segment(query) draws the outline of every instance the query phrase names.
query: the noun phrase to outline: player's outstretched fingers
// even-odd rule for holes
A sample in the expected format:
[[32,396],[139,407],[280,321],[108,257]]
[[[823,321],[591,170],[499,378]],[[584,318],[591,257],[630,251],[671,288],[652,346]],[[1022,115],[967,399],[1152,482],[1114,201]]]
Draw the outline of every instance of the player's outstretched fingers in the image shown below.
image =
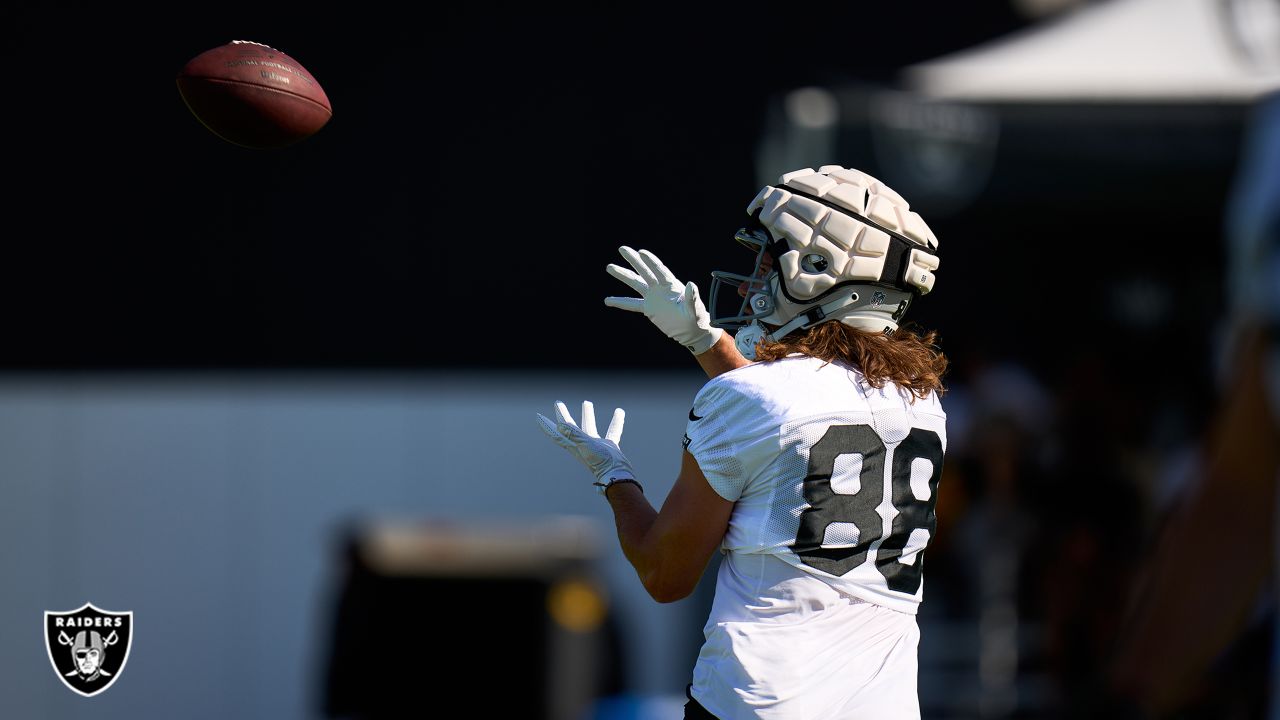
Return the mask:
[[606,306],[613,307],[633,312],[643,312],[643,300],[638,298],[632,298],[615,296],[605,297],[605,301]]
[[615,264],[610,263],[606,268],[607,273],[626,284],[638,293],[643,294],[648,288],[648,286],[641,277],[632,271]]
[[563,401],[556,401],[555,406],[557,418],[560,425],[578,429],[578,425],[574,420],[567,409],[567,407]]
[[625,420],[625,411],[621,408],[617,408],[614,412],[605,436],[607,440],[611,441],[616,445],[620,446],[620,441],[623,431]]
[[626,246],[619,247],[620,254],[632,265],[640,279],[644,281],[646,285],[651,286],[658,284],[657,278],[643,257],[633,249]]
[[700,295],[696,284],[691,281],[685,285],[683,296],[688,307],[693,308],[700,302]]
[[583,431],[590,436],[595,437],[599,437],[596,425],[593,402],[589,401],[583,401],[582,406],[581,424],[580,426]]
[[537,417],[539,425],[545,434],[560,446],[568,449],[572,447],[572,443],[560,432],[556,423],[538,412]]
[[659,258],[650,251],[641,249],[639,252],[640,256],[657,281],[662,285],[674,285],[678,283],[674,275],[662,262]]

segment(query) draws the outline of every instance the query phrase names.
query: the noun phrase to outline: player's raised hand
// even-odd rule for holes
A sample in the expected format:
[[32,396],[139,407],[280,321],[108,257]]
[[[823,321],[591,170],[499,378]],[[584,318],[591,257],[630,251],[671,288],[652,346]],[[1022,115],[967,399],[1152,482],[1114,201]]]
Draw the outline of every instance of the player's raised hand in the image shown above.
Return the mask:
[[582,421],[580,426],[573,420],[564,402],[556,401],[555,406],[556,422],[539,413],[537,417],[541,429],[554,441],[585,465],[597,480],[596,486],[602,493],[610,481],[622,479],[635,479],[635,474],[629,461],[619,448],[625,419],[625,411],[621,408],[616,409],[604,437],[600,437],[597,430],[593,404],[589,401],[582,402]]
[[609,274],[625,283],[639,294],[640,298],[611,296],[605,299],[606,305],[634,312],[642,312],[648,319],[668,336],[686,347],[695,355],[702,354],[715,345],[723,333],[721,329],[711,327],[709,314],[699,295],[698,288],[693,282],[681,283],[667,267],[652,253],[646,250],[638,251],[623,245],[618,250],[634,270],[627,269],[615,264],[608,265],[606,269]]

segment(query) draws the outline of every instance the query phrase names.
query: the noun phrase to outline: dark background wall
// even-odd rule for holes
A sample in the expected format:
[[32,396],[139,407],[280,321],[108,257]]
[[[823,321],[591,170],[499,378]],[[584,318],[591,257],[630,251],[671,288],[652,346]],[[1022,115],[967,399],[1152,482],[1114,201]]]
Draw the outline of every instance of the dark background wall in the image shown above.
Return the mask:
[[[602,272],[621,243],[652,249],[705,290],[710,271],[738,258],[729,239],[758,188],[754,160],[766,109],[779,93],[802,84],[891,83],[898,67],[987,39],[1026,23],[1002,3],[963,8],[931,3],[844,4],[809,12],[765,6],[712,12],[685,7],[625,6],[595,13],[344,8],[23,9],[9,12],[3,129],[9,189],[1,202],[9,227],[0,266],[0,300],[8,310],[1,366],[12,368],[579,366],[678,365],[688,359],[636,320],[605,309],[599,300],[622,287]],[[258,40],[291,54],[319,79],[334,105],[335,117],[318,136],[285,151],[249,151],[218,140],[189,115],[173,83],[179,68],[195,54],[234,39]]]

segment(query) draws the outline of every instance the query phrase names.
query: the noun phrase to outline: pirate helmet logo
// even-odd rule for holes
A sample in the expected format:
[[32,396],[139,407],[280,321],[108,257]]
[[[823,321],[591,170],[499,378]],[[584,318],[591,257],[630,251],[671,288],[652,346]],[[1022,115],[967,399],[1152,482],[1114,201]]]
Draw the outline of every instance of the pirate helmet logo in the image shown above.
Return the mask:
[[70,690],[89,698],[102,692],[117,680],[127,661],[132,639],[132,612],[113,612],[101,610],[88,603],[78,609],[65,612],[45,611],[45,630],[46,648],[55,673]]

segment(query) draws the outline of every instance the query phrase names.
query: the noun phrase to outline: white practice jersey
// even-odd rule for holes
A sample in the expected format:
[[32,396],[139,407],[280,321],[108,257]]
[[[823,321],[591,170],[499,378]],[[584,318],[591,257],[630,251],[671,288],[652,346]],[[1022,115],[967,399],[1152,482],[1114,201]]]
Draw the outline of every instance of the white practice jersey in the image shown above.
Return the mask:
[[856,369],[807,357],[794,357],[775,362],[754,364],[719,376],[706,384],[695,399],[687,428],[688,448],[717,494],[736,503],[722,549],[727,553],[772,555],[848,595],[914,615],[922,596],[922,554],[935,527],[934,509],[946,443],[945,415],[935,393],[922,400],[888,382],[881,390],[871,387]]
[[856,369],[807,357],[796,357],[739,368],[713,379],[698,393],[689,417],[686,446],[717,493],[735,503],[724,542],[713,607],[704,631],[706,639],[693,673],[693,697],[721,720],[736,718],[919,718],[916,685],[918,631],[914,616],[922,595],[922,555],[935,526],[934,509],[945,447],[945,415],[934,393],[920,400],[889,382],[881,389],[870,387]]

